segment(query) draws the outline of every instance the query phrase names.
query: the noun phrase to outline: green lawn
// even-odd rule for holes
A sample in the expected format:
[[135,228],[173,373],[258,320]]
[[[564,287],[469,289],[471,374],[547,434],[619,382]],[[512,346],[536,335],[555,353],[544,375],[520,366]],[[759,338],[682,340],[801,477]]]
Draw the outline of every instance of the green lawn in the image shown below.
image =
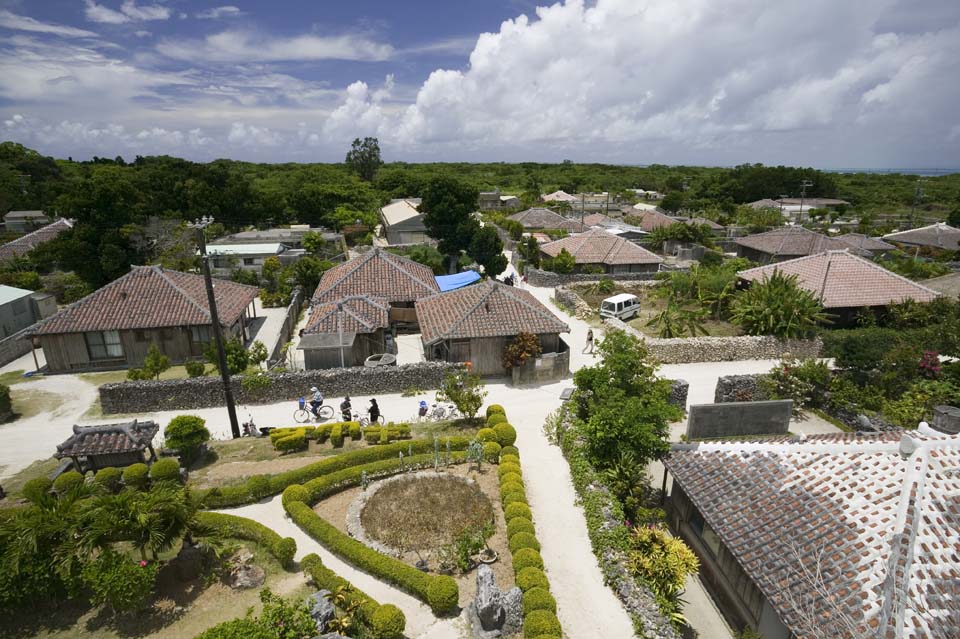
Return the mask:
[[47,459],[35,461],[28,466],[14,475],[2,481],[2,485],[8,496],[4,505],[8,505],[12,503],[14,499],[19,498],[24,484],[30,480],[39,477],[45,477],[52,473],[62,461],[52,457]]
[[[127,381],[127,369],[121,370],[100,372],[84,373],[79,375],[80,378],[88,382],[97,386],[109,383],[123,382]],[[184,365],[173,366],[159,376],[161,380],[186,378],[188,376]]]

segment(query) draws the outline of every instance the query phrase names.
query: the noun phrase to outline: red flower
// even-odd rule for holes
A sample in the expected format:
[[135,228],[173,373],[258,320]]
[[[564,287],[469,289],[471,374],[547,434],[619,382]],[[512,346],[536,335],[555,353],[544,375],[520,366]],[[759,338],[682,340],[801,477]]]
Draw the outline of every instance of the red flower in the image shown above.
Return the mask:
[[145,560],[141,560],[139,563],[139,566],[142,567],[146,567],[148,564],[149,563]]

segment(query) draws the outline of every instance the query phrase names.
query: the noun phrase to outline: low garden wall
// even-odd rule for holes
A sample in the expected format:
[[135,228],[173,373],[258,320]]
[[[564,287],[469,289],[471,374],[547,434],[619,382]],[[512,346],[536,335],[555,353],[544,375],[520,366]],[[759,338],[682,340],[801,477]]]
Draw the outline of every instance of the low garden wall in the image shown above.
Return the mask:
[[799,359],[819,357],[823,346],[822,341],[818,338],[808,340],[798,339],[782,339],[770,336],[696,337],[663,339],[649,337],[619,320],[605,318],[604,323],[609,327],[623,330],[644,340],[651,355],[664,364],[672,364],[698,362],[714,362],[759,359],[778,359],[788,353]]
[[654,272],[645,273],[641,272],[623,273],[601,273],[559,274],[527,266],[524,271],[530,285],[544,287],[554,287],[566,284],[574,283],[595,282],[601,279],[608,279],[616,281],[651,281],[655,279],[658,273]]
[[734,402],[694,405],[690,407],[686,435],[690,439],[719,438],[739,436],[788,434],[793,404],[792,400],[766,400],[764,401]]
[[[262,404],[295,399],[305,395],[311,387],[316,386],[327,396],[359,395],[366,396],[400,392],[408,388],[437,389],[448,372],[460,370],[461,365],[443,362],[426,362],[416,364],[371,368],[359,367],[266,374],[268,383],[245,389],[242,376],[233,376],[231,382],[236,402],[247,404]],[[101,407],[104,414],[217,407],[224,404],[222,383],[219,377],[200,377],[174,380],[125,382],[102,385],[99,389]]]
[[35,329],[36,325],[34,324],[0,340],[0,365],[5,365],[26,354],[32,350],[32,341],[28,335]]
[[[718,378],[714,399],[715,403],[761,401],[771,399],[759,381],[767,375],[758,374],[754,375],[739,375],[723,376]],[[844,408],[826,407],[820,410],[843,424],[854,432],[875,432],[898,431],[903,430],[876,415],[870,415],[854,410]]]

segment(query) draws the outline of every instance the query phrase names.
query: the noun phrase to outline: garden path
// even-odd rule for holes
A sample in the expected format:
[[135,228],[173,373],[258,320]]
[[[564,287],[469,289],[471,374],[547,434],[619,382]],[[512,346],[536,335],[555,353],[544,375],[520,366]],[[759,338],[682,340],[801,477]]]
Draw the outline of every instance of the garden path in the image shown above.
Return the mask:
[[316,553],[326,566],[380,603],[389,603],[397,606],[404,613],[407,623],[406,635],[412,639],[450,639],[461,636],[462,622],[460,618],[450,619],[437,619],[428,607],[413,597],[389,585],[341,560],[308,535],[287,517],[282,505],[280,495],[272,499],[237,508],[218,511],[252,519],[268,527],[284,537],[292,537],[297,543],[296,559],[300,560],[307,554]]

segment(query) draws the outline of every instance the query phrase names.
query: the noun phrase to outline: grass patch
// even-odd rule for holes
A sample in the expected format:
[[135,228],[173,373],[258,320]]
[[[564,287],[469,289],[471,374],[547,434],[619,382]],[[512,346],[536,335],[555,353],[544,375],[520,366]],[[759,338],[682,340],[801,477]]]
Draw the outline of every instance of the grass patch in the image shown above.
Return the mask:
[[40,477],[45,477],[54,471],[62,461],[52,457],[47,459],[35,461],[25,468],[8,478],[2,481],[3,487],[7,494],[9,500],[20,497],[24,484],[29,480]]
[[15,388],[11,390],[11,396],[12,408],[18,419],[23,419],[32,417],[44,412],[54,410],[62,405],[60,396],[54,393],[47,391]]
[[[122,370],[85,373],[79,375],[80,378],[96,386],[99,386],[110,383],[128,382],[127,375],[127,369]],[[163,372],[160,376],[159,380],[180,379],[189,377],[183,365],[176,365]]]
[[42,379],[43,375],[36,375],[29,377],[24,377],[25,370],[16,370],[14,371],[9,371],[4,373],[0,373],[0,384],[10,386],[38,379]]

